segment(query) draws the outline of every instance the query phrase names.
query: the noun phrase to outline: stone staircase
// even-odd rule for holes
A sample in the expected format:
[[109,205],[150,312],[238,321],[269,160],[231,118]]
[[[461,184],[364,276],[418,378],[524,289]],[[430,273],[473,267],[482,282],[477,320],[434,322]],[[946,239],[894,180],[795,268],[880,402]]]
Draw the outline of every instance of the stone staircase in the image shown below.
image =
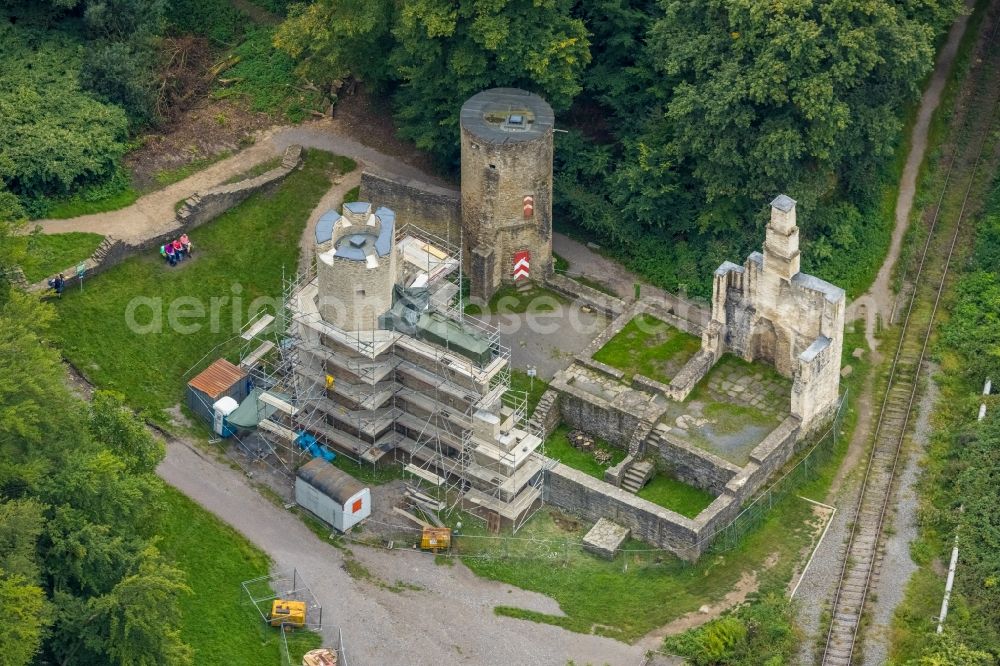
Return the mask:
[[621,484],[621,488],[632,493],[637,493],[645,485],[655,472],[655,467],[652,462],[643,460],[632,464],[626,471],[622,478]]

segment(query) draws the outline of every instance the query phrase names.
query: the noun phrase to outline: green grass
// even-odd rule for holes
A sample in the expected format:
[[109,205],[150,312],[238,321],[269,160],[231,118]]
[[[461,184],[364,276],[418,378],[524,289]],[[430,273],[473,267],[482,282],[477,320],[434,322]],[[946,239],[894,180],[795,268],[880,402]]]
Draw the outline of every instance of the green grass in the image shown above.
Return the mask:
[[[273,192],[256,194],[211,223],[190,232],[196,254],[175,267],[168,267],[154,250],[133,258],[89,280],[82,291],[70,289],[56,305],[62,322],[57,331],[64,355],[90,380],[100,387],[122,391],[134,407],[149,411],[148,416],[162,425],[169,424],[162,410],[182,402],[187,378],[183,374],[197,363],[199,369],[227,351],[235,352],[234,336],[251,315],[250,305],[265,307],[279,304],[282,276],[295,274],[299,241],[310,212],[329,187],[335,156],[319,151],[307,151],[304,168],[291,173]],[[137,296],[148,300],[133,313],[135,322],[153,327],[158,312],[162,323],[161,332],[136,333],[125,322],[129,306]],[[176,311],[191,313],[193,302],[202,306],[206,316],[179,320],[182,325],[193,327],[186,334],[169,325],[171,303]],[[192,300],[180,309],[174,300],[182,296]]]
[[223,184],[230,184],[254,178],[280,166],[283,159],[283,155],[279,155],[262,162],[247,170],[239,174],[233,176],[223,182]]
[[520,394],[524,394],[527,400],[527,410],[529,416],[533,413],[542,395],[548,387],[548,383],[538,377],[532,378],[528,376],[526,372],[519,370],[511,370],[511,384],[510,391]]
[[38,234],[27,237],[28,253],[22,265],[25,275],[29,283],[40,281],[81,262],[91,255],[104,238],[101,234],[75,232],[57,234]]
[[[164,494],[165,509],[163,516],[161,550],[187,574],[187,583],[194,592],[181,598],[181,633],[183,640],[194,649],[194,663],[199,665],[254,664],[280,664],[280,639],[277,629],[263,629],[252,606],[242,604],[240,582],[269,574],[270,559],[233,529],[172,488],[166,486]],[[304,652],[319,646],[322,639],[315,633],[303,631],[291,634],[289,642],[296,664]]]
[[567,302],[564,297],[550,290],[534,285],[525,292],[519,292],[514,284],[505,284],[499,288],[491,298],[485,311],[481,305],[474,303],[470,303],[465,306],[465,314],[473,316],[481,316],[488,313],[499,314],[517,314],[551,312],[556,310],[559,305]]
[[[670,383],[673,374],[700,348],[700,340],[696,337],[674,328],[649,315],[640,314],[592,356],[596,360],[624,371],[626,381],[637,373],[664,383]],[[674,361],[671,365],[676,367],[670,372],[665,372],[668,361]]]
[[272,41],[274,29],[265,27],[254,27],[247,31],[245,40],[232,50],[232,54],[240,58],[238,62],[224,72],[223,78],[232,79],[233,84],[218,88],[211,94],[216,98],[240,97],[248,101],[253,111],[285,116],[293,122],[301,122],[309,113],[311,109],[321,110],[323,96],[317,91],[307,90],[295,71],[297,62],[287,54],[275,48]]
[[703,490],[682,482],[670,475],[659,471],[650,480],[637,494],[641,498],[649,501],[676,512],[689,518],[693,518],[714,501],[715,497],[711,494]]
[[624,450],[610,445],[605,441],[595,438],[595,449],[602,449],[612,453],[611,462],[607,465],[602,465],[594,458],[593,454],[577,449],[570,444],[567,436],[570,431],[568,426],[561,424],[549,437],[545,442],[545,455],[573,468],[599,479],[603,480],[605,470],[619,463],[627,455]]
[[409,478],[400,464],[381,464],[374,467],[370,464],[356,462],[339,453],[332,464],[346,472],[363,483],[371,485],[380,485],[398,479]]
[[553,258],[553,271],[560,273],[564,273],[568,270],[570,266],[569,261],[557,253],[553,252],[552,254]]
[[359,201],[360,191],[360,186],[357,186],[346,192],[343,199],[343,203],[350,203]]
[[[498,547],[493,540],[456,538],[455,545],[465,564],[478,575],[554,597],[565,617],[504,606],[495,609],[496,614],[551,624],[582,633],[598,633],[631,642],[677,618],[723,598],[743,575],[754,571],[761,593],[787,594],[787,584],[818,535],[820,525],[810,504],[797,498],[797,494],[823,502],[846,450],[857,419],[856,400],[869,369],[867,357],[859,361],[849,357],[854,347],[864,347],[864,333],[860,327],[849,327],[845,335],[844,360],[855,365],[855,372],[841,383],[850,393],[840,437],[830,459],[814,470],[814,476],[777,500],[758,528],[749,532],[731,551],[706,553],[695,563],[686,563],[667,553],[630,539],[623,548],[634,552],[622,553],[612,562],[590,555],[576,545],[590,526],[545,507],[517,533],[518,538]],[[485,535],[485,527],[474,519],[463,520],[465,535]]]
[[569,277],[577,282],[607,295],[616,297],[619,295],[611,287],[602,282],[583,275],[569,275]]
[[130,186],[113,194],[92,199],[87,193],[78,193],[68,198],[55,201],[47,211],[45,216],[50,219],[68,219],[80,216],[117,210],[130,206],[140,197],[142,193]]
[[751,406],[717,402],[711,402],[704,407],[703,414],[714,421],[713,430],[721,434],[734,434],[739,432],[748,424],[759,426],[777,425],[778,420]]
[[178,167],[161,171],[156,174],[155,180],[160,187],[165,187],[185,179],[232,155],[232,151],[224,151],[214,155],[198,158]]

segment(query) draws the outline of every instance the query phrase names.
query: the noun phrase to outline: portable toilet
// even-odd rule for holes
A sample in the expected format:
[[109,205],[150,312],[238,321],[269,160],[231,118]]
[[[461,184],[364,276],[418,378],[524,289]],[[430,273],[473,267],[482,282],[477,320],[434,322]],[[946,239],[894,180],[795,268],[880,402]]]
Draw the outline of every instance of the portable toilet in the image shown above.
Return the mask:
[[213,404],[213,431],[220,436],[224,438],[228,438],[235,433],[236,429],[228,423],[227,417],[239,407],[239,403],[233,398],[225,395]]
[[297,473],[295,484],[295,499],[298,504],[341,532],[345,532],[366,518],[371,514],[371,490],[343,471],[335,467],[321,457],[317,457],[300,467]]

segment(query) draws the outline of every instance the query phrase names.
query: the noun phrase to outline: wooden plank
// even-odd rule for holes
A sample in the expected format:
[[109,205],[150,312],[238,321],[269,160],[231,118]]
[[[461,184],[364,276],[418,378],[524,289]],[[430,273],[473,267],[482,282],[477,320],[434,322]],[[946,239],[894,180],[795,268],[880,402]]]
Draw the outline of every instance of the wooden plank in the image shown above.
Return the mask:
[[401,508],[397,507],[393,507],[393,512],[411,521],[424,528],[428,528],[433,527],[430,523],[426,522]]
[[275,422],[264,419],[258,425],[258,427],[269,432],[285,439],[292,443],[298,436],[295,432]]
[[241,368],[250,369],[254,367],[259,363],[263,356],[273,349],[275,346],[272,341],[265,341],[239,363]]
[[260,333],[274,321],[274,316],[269,314],[265,314],[258,319],[251,327],[241,334],[241,338],[248,341],[250,340]]
[[424,479],[438,487],[444,483],[444,478],[433,473],[422,469],[411,463],[404,466],[404,470]]
[[289,415],[293,416],[297,414],[299,410],[287,402],[269,393],[265,392],[260,394],[259,400]]

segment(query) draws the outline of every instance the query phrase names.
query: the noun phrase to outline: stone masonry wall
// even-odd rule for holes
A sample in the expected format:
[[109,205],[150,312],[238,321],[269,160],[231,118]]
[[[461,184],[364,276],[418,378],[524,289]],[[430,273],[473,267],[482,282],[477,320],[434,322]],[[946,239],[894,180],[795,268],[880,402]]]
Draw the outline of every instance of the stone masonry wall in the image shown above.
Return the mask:
[[628,492],[562,464],[558,464],[545,472],[545,501],[589,520],[595,521],[605,518],[629,528],[634,536],[656,547],[668,549],[685,559],[694,560],[700,552],[692,548],[697,540],[697,532],[693,521]]
[[395,212],[400,225],[412,224],[457,246],[459,242],[461,230],[461,195],[459,191],[393,175],[377,174],[367,171],[362,173],[359,199],[363,201],[379,202],[379,205],[390,208]]
[[731,479],[741,472],[741,468],[725,460],[670,434],[665,426],[660,425],[651,433],[647,443],[647,451],[654,450],[660,460],[679,480],[717,495],[721,494],[725,491],[726,485]]
[[[176,239],[182,234],[215,218],[255,193],[278,183],[300,164],[302,159],[302,146],[291,146],[285,151],[281,165],[257,177],[218,187],[190,197],[176,214],[174,225],[164,232],[136,243],[128,243],[112,236],[107,236],[91,256],[78,263],[83,263],[85,267],[84,282],[89,278],[110,268],[129,257],[142,252],[156,250],[167,241]],[[67,288],[79,283],[76,270],[78,264],[74,264],[60,271],[65,275]],[[48,289],[48,277],[28,287],[29,292],[40,292]],[[192,251],[197,252],[199,247],[195,244]]]

